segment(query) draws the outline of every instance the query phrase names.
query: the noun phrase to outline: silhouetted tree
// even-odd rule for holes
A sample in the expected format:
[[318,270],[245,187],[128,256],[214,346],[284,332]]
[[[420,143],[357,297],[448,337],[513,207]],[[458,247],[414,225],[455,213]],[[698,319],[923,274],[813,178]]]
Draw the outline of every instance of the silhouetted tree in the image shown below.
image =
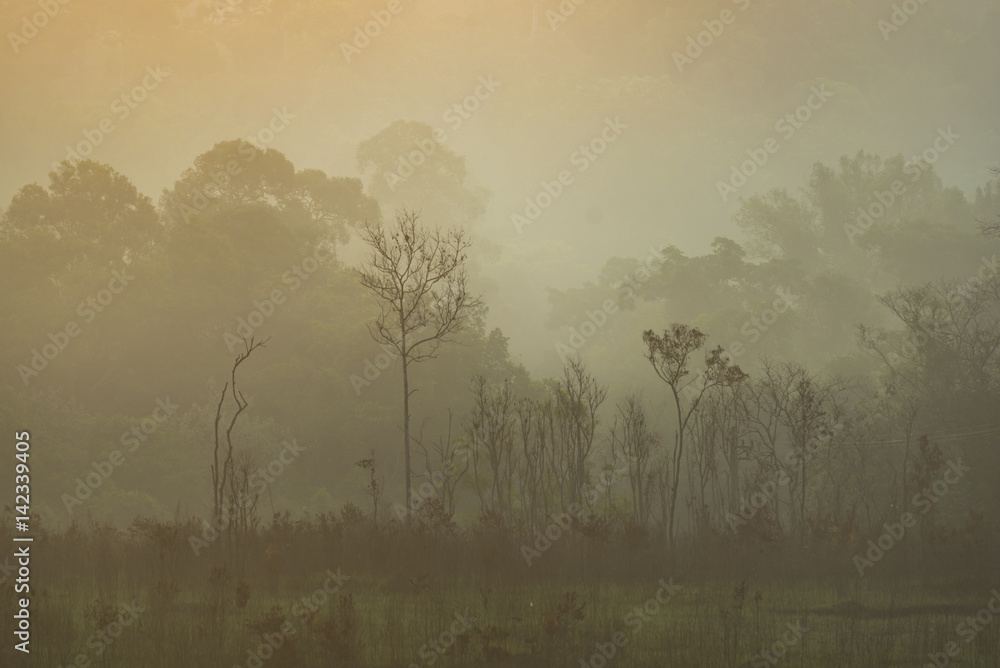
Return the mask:
[[[236,357],[231,372],[231,381],[226,383],[221,393],[214,422],[214,439],[213,462],[211,469],[213,485],[213,519],[217,519],[221,515],[226,492],[228,488],[227,484],[233,463],[234,448],[232,440],[232,433],[239,417],[249,405],[242,393],[236,389],[236,372],[239,366],[250,357],[254,350],[264,346],[268,339],[255,343],[252,337],[249,342],[245,342],[245,350]],[[234,412],[225,431],[225,458],[220,469],[219,452],[221,446],[220,437],[220,425],[226,394],[231,385],[232,399],[236,407]]]
[[685,381],[690,374],[689,364],[693,354],[704,346],[706,336],[699,329],[675,323],[660,336],[651,330],[644,331],[643,340],[647,347],[647,357],[656,373],[670,388],[676,412],[677,428],[675,435],[675,447],[671,461],[671,472],[673,479],[670,484],[667,524],[667,539],[673,542],[673,531],[676,512],[676,504],[685,440],[690,421],[706,392],[715,387],[733,385],[746,379],[747,375],[724,355],[722,347],[717,347],[706,354],[704,372]]
[[380,313],[368,328],[373,339],[394,349],[401,359],[403,379],[403,416],[406,499],[411,499],[410,426],[409,400],[414,391],[409,388],[409,368],[411,364],[436,357],[439,347],[463,327],[471,311],[480,304],[480,300],[471,296],[467,291],[466,252],[470,244],[463,231],[430,230],[419,226],[419,213],[403,210],[397,213],[395,225],[389,230],[365,224],[359,234],[371,249],[371,256],[359,271],[361,284],[372,292],[379,302]]

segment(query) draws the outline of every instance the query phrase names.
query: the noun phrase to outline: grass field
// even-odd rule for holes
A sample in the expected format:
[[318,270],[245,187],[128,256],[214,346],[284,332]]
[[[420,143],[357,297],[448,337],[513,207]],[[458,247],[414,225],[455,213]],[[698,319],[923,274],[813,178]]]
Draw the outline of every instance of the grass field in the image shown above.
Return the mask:
[[[684,558],[671,570],[664,551],[652,545],[640,550],[588,546],[571,536],[529,568],[514,542],[504,546],[486,538],[388,540],[341,533],[323,540],[297,532],[258,536],[238,546],[223,539],[196,555],[183,526],[152,523],[142,531],[119,532],[107,527],[49,535],[36,546],[37,569],[33,574],[33,641],[29,665],[162,667],[365,666],[409,668],[416,666],[722,666],[1000,666],[1000,582],[990,580],[997,568],[930,567],[906,573],[898,564],[879,564],[881,570],[859,577],[848,554],[831,552],[809,564],[801,554],[732,547],[728,552]],[[3,597],[3,632],[9,637],[13,594]]]

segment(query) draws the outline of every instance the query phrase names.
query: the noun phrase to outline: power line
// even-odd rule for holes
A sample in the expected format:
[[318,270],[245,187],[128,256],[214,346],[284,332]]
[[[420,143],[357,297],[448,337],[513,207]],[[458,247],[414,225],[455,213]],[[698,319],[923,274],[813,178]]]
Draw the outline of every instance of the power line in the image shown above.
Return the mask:
[[[992,434],[1000,431],[1000,426],[974,431],[943,434],[928,435],[928,439],[935,440],[954,440]],[[859,443],[856,445],[869,445],[878,444],[879,447],[891,447],[905,444],[908,439],[895,439],[891,440],[876,440]]]

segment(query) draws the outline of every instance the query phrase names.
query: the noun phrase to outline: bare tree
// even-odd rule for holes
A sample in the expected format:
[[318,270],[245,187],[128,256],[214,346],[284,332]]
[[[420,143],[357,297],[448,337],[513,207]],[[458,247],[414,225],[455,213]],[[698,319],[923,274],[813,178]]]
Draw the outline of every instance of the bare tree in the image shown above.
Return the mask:
[[252,453],[242,448],[235,454],[226,487],[226,500],[229,519],[229,529],[238,546],[247,537],[255,533],[259,524],[258,504],[263,484],[256,476],[257,464]]
[[[693,438],[689,468],[689,481],[693,521],[704,530],[712,524],[713,507],[720,518],[727,513],[739,513],[739,496],[741,472],[741,462],[749,458],[749,440],[751,428],[742,408],[748,393],[748,383],[741,383],[728,387],[718,387],[706,394],[701,406],[692,419],[691,428]],[[726,486],[722,484],[721,461],[726,465]]]
[[788,392],[789,401],[785,404],[780,418],[790,437],[793,456],[792,463],[797,470],[799,499],[799,541],[804,542],[806,522],[806,506],[808,494],[809,462],[816,455],[809,450],[828,440],[832,434],[831,425],[839,417],[841,410],[840,390],[842,384],[837,380],[825,381],[811,375],[804,366],[786,362],[783,375]]
[[[221,393],[214,423],[214,439],[213,462],[211,469],[213,485],[213,518],[217,519],[222,513],[227,484],[233,459],[234,447],[232,441],[232,433],[239,417],[247,407],[248,403],[241,392],[236,389],[236,372],[240,365],[249,358],[253,351],[265,345],[269,339],[255,343],[252,337],[248,343],[244,338],[245,350],[236,357],[231,373],[231,381],[226,383]],[[225,431],[225,458],[220,470],[219,455],[221,445],[220,438],[220,424],[227,391],[232,386],[232,399],[235,405],[235,410]]]
[[[483,376],[473,378],[474,407],[468,421],[468,432],[474,446],[473,469],[482,510],[490,509],[508,521],[513,518],[513,491],[514,476],[517,470],[517,452],[514,446],[514,434],[516,426],[516,402],[508,381],[495,388],[489,386]],[[489,467],[490,480],[488,494],[483,493],[479,466],[480,454],[486,459]]]
[[[428,230],[418,224],[419,213],[403,210],[397,213],[395,225],[390,230],[365,224],[359,235],[370,246],[371,256],[359,271],[361,284],[372,292],[379,302],[380,313],[368,327],[374,340],[395,350],[401,359],[403,382],[403,420],[406,499],[411,499],[410,422],[409,401],[414,391],[409,386],[410,364],[436,357],[438,349],[464,326],[471,311],[482,302],[467,292],[466,252],[470,244],[463,231]],[[412,513],[407,502],[407,518]]]
[[607,397],[607,388],[599,383],[587,370],[579,359],[567,360],[563,367],[563,379],[555,385],[556,415],[560,429],[560,451],[564,475],[561,479],[568,482],[566,503],[580,503],[583,499],[583,490],[588,481],[587,463],[594,446],[598,422],[597,411]]
[[[758,490],[765,481],[774,480],[787,472],[787,466],[778,453],[778,447],[782,434],[782,424],[780,419],[789,400],[789,389],[782,374],[780,365],[767,358],[762,358],[760,376],[752,382],[745,384],[741,402],[741,412],[747,423],[749,446],[746,453],[757,463],[757,470],[750,484],[751,489]],[[775,490],[770,499],[777,528],[781,530],[780,495],[779,490]],[[738,499],[731,512],[740,513],[748,503]]]
[[618,453],[625,461],[628,473],[632,498],[633,520],[637,525],[646,526],[650,516],[651,486],[650,482],[651,470],[651,459],[654,449],[659,444],[659,437],[649,426],[641,398],[636,393],[629,393],[617,407],[618,412],[611,429],[611,441],[612,451]]
[[[431,447],[436,459],[437,464],[432,464],[430,453],[420,437],[413,438],[424,454],[425,471],[421,476],[436,490],[437,496],[449,518],[454,515],[456,508],[456,492],[459,484],[470,467],[473,448],[453,442],[452,435],[453,417],[449,409],[448,431],[445,439],[440,439]],[[421,484],[421,497],[425,496],[422,492],[423,486]]]

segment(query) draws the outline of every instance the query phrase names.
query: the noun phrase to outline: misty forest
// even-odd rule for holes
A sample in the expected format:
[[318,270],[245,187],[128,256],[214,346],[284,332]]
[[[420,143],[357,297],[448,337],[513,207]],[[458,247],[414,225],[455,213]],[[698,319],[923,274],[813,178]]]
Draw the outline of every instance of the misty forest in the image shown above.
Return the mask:
[[561,666],[565,667],[1000,666],[1000,79],[1000,6],[993,0],[707,0],[366,0],[359,2],[304,0],[5,0],[0,127],[0,419],[3,426],[0,576],[0,666],[177,668]]

